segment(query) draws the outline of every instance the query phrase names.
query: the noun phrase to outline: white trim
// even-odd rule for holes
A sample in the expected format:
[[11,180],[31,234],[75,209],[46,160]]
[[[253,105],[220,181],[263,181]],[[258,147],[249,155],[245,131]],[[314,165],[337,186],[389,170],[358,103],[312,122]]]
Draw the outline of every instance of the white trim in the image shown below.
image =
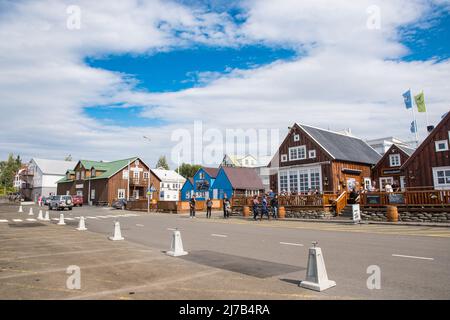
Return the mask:
[[[117,193],[118,197],[116,198],[120,199],[124,199],[126,196],[125,191],[127,190],[125,189],[118,189],[118,195]],[[120,193],[123,193],[123,197],[119,196],[122,194]]]
[[288,156],[286,154],[282,154],[281,157],[281,162],[287,162],[288,160]]
[[[309,150],[308,153],[308,158],[311,159],[315,159],[317,154],[315,149],[311,150]],[[312,155],[313,153],[313,157]]]
[[[304,145],[300,146],[290,147],[288,150],[288,157],[289,161],[294,161],[303,160],[307,159],[307,152],[306,147],[307,146]],[[291,157],[291,152],[292,150],[296,150],[297,152],[297,156],[300,156],[300,150],[303,150],[303,157],[299,157],[294,159]]]
[[364,177],[364,187],[367,191],[368,189],[366,188],[366,184],[367,180],[369,182],[368,185],[371,190],[372,186],[372,181],[370,177]]
[[[314,189],[311,185],[311,174],[317,172],[319,173],[319,191],[321,192],[323,191],[322,174],[322,166],[312,166],[304,167],[298,166],[294,168],[284,168],[278,172],[278,189],[280,193],[282,191],[281,186],[280,180],[282,175],[287,177],[287,192],[300,192],[300,173],[307,173],[308,177],[308,184],[306,192],[310,189]],[[297,176],[297,190],[290,190],[290,172],[295,172]]]
[[[401,155],[398,153],[394,153],[396,154],[390,154],[389,157],[389,161],[390,167],[400,167],[401,165]],[[398,164],[394,163],[393,164],[393,159],[397,159],[398,157]]]
[[296,142],[300,141],[300,135],[298,134],[294,134],[293,138],[294,136],[294,142]]
[[394,182],[394,178],[392,177],[380,177],[379,179],[379,183],[380,191],[384,191],[384,186],[383,188],[382,180],[386,180],[390,181],[388,182],[392,187],[392,185]]
[[[433,176],[433,180],[434,188],[437,189],[450,189],[450,183],[439,184],[438,181],[437,172],[440,171],[445,171],[450,170],[450,166],[446,166],[442,167],[433,167],[432,170]],[[444,179],[446,178],[444,172]]]
[[[439,140],[435,141],[435,151],[438,152],[448,151],[449,150],[448,141],[449,140]],[[445,149],[438,149],[438,145],[442,143],[446,144],[445,145]]]

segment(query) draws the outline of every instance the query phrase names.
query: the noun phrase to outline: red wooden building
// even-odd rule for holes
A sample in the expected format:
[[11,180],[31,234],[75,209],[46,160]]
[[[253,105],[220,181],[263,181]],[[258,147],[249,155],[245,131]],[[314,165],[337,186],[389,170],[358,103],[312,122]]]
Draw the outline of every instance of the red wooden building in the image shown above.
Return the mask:
[[386,152],[372,170],[373,174],[373,181],[372,186],[376,189],[380,191],[385,191],[385,185],[388,184],[394,186],[394,189],[403,190],[405,189],[405,175],[402,166],[413,153],[415,150],[405,146],[393,144]]
[[450,189],[450,152],[449,148],[450,140],[450,112],[448,112],[439,123],[429,134],[407,161],[403,164],[402,169],[405,173],[406,186],[408,190],[421,189]]
[[349,135],[334,132],[301,124],[294,124],[280,146],[276,155],[277,159],[272,160],[271,165],[273,171],[274,163],[278,163],[277,174],[271,175],[271,190],[280,193],[285,192],[293,194],[304,193],[315,191],[333,193],[340,193],[345,190],[358,189],[362,187],[368,188],[371,184],[371,169],[382,157],[363,140]]

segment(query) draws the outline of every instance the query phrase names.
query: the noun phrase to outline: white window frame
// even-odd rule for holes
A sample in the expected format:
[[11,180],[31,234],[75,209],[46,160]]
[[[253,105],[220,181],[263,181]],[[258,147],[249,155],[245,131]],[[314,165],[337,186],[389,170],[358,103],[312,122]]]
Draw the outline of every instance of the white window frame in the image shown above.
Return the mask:
[[444,171],[444,180],[445,178],[445,171],[450,171],[450,166],[446,166],[448,167],[433,167],[432,170],[433,174],[433,178],[434,188],[437,189],[450,189],[450,183],[439,184],[438,181],[437,173],[440,171]]
[[[392,186],[394,182],[394,177],[390,176],[392,177],[380,177],[379,180],[380,191],[385,191],[385,189],[382,182],[383,182],[383,180],[389,181],[387,182]],[[385,184],[387,184],[386,182]]]
[[300,135],[298,134],[294,134],[294,141],[296,142],[300,141]]
[[315,159],[316,157],[316,151],[314,148],[313,150],[309,150],[308,153],[309,158],[311,159]]
[[80,173],[78,170],[76,173],[76,180],[80,180]]
[[367,190],[371,190],[372,186],[372,182],[371,178],[367,177],[365,177],[364,180],[364,189]]
[[96,194],[95,189],[91,189],[91,198],[89,199],[94,200],[95,200],[95,196]]
[[[318,185],[319,192],[323,192],[323,188],[322,173],[321,166],[316,166],[312,167],[302,167],[291,169],[286,169],[279,172],[278,179],[278,190],[282,191],[281,184],[281,176],[286,177],[287,179],[287,186],[286,190],[282,190],[291,193],[296,192],[300,192],[300,182],[301,184],[300,174],[306,174],[308,179],[307,186],[306,190],[303,190],[304,194],[310,190],[314,191],[312,184],[312,180],[311,178],[313,173],[318,173],[319,177],[319,187]],[[297,190],[290,190],[290,178],[291,172],[293,172],[296,171],[297,177]]]
[[149,172],[144,172],[143,174],[143,178],[146,179],[150,178],[149,177]]
[[[448,141],[449,140],[437,140],[439,141],[435,141],[435,148],[436,152],[440,152],[447,151],[449,150]],[[440,149],[438,148],[439,144],[440,144],[443,143],[445,144],[445,149]]]
[[[389,159],[390,167],[397,167],[401,166],[401,158],[400,154],[396,153],[397,154],[391,154],[389,155]],[[398,159],[398,163],[394,161],[394,160]]]
[[287,162],[288,158],[289,157],[285,154],[282,154],[281,157],[281,162]]
[[124,179],[128,179],[129,174],[128,171],[129,170],[123,170],[123,176],[122,174],[123,178]]
[[81,178],[82,180],[85,179],[85,172],[83,169],[81,172]]
[[[292,147],[289,148],[289,161],[293,161],[302,160],[306,159],[306,153],[307,155],[306,146],[304,145],[300,146]],[[293,158],[292,156],[292,152],[290,152],[294,150],[296,150],[297,157]],[[302,150],[303,157],[300,157],[300,150]]]
[[[118,189],[118,199],[125,199],[126,197],[125,189]],[[121,194],[123,194],[122,198],[121,195]]]
[[135,179],[139,179],[139,175],[140,177],[139,172],[140,171],[135,170],[134,172],[133,170],[133,178]]
[[139,189],[135,189],[134,191],[133,189],[133,198],[137,200],[138,200],[140,195],[139,194]]

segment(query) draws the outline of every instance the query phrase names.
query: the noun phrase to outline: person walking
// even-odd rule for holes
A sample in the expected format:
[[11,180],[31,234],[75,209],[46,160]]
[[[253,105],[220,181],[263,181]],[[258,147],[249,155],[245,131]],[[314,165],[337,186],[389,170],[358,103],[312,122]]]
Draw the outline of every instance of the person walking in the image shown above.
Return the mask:
[[225,220],[226,217],[226,201],[228,201],[228,198],[226,192],[224,195],[222,204],[223,208],[223,214]]
[[206,203],[207,209],[206,217],[207,219],[211,218],[212,204],[213,204],[211,198],[208,198]]
[[258,211],[259,202],[257,196],[255,195],[253,199],[252,205],[253,213],[253,218],[256,222],[257,219]]
[[267,199],[265,195],[263,195],[261,203],[261,211],[260,222],[265,214],[266,215],[268,216],[268,220],[270,220],[270,218],[268,210],[268,204]]
[[272,208],[273,218],[276,219],[278,218],[278,195],[275,194],[273,198],[272,197],[271,202],[270,204]]
[[231,211],[231,204],[229,199],[227,198],[224,203],[225,209],[225,219],[228,219],[230,217]]
[[192,196],[190,200],[190,218],[195,218],[195,211],[196,201],[195,196]]

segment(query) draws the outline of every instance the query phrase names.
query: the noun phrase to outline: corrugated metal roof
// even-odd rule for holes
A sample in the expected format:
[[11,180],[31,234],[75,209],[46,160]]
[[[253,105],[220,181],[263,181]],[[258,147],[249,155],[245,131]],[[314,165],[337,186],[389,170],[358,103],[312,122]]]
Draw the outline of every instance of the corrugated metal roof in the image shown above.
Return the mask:
[[301,124],[297,125],[305,131],[335,159],[366,164],[376,164],[382,156],[377,152],[364,141],[358,138],[338,133]]
[[177,173],[177,172],[173,170],[155,169],[151,169],[152,172],[163,182],[168,182],[166,181],[175,182],[179,182],[184,183],[186,179],[182,176]]
[[33,158],[32,161],[34,161],[39,168],[43,173],[43,174],[56,175],[65,175],[67,171],[67,170],[72,169],[74,168],[77,163],[78,162],[71,161],[55,160],[47,159]]
[[219,171],[219,168],[203,167],[201,168],[212,178],[216,178],[217,175]]
[[234,189],[260,190],[265,188],[262,182],[255,169],[251,168],[231,167],[222,167],[231,184]]

